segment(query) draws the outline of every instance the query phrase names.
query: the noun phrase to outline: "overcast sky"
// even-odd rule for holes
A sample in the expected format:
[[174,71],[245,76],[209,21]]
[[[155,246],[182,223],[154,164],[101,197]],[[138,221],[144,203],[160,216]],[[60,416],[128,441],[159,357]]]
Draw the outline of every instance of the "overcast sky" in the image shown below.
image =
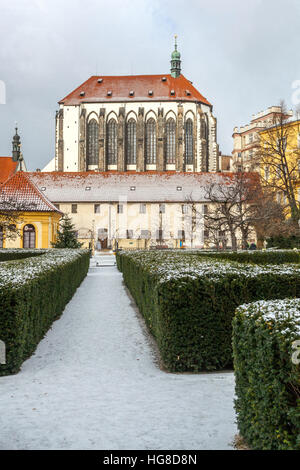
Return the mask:
[[300,0],[185,0],[0,0],[0,80],[6,84],[6,104],[0,104],[0,155],[11,155],[11,141],[16,120],[20,131],[23,153],[29,169],[41,168],[54,156],[55,140],[54,121],[58,101],[92,75],[164,74],[169,73],[170,55],[173,49],[173,34],[178,34],[178,48],[182,55],[182,72],[213,105],[213,111],[218,120],[218,142],[223,153],[232,153],[232,131],[234,126],[248,123],[252,115],[284,99],[288,106],[292,108],[292,83],[300,78]]

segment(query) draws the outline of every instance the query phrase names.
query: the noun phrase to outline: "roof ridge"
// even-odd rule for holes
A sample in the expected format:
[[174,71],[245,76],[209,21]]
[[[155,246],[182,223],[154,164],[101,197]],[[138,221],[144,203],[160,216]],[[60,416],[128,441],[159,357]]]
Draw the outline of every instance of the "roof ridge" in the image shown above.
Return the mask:
[[[182,73],[177,78],[168,73],[166,74],[115,75],[92,75],[86,80],[60,100],[58,104],[71,105],[75,105],[87,102],[112,102],[131,101],[135,102],[152,101],[168,101],[172,102],[175,100],[200,103],[205,104],[212,108],[211,104]],[[131,85],[136,87],[136,94],[130,96],[129,94]],[[110,86],[113,94],[107,95],[108,90]],[[149,99],[149,90],[153,91]],[[161,80],[165,76],[167,80]],[[176,93],[170,93],[174,89]]]

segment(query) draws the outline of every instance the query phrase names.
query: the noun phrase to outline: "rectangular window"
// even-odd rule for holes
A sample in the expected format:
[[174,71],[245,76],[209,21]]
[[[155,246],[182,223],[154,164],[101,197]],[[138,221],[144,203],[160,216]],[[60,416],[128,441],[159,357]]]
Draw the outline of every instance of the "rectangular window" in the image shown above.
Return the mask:
[[159,213],[165,213],[165,204],[159,204]]
[[182,207],[182,214],[188,214],[188,207],[190,207],[186,204],[183,204]]
[[146,205],[145,203],[141,203],[140,206],[140,214],[146,214]]
[[117,213],[119,214],[123,214],[123,204],[118,204],[117,207]]
[[151,238],[151,234],[149,230],[141,230],[141,238],[144,239],[149,239]]
[[269,168],[267,165],[264,170],[265,172],[265,180],[267,180],[268,182],[269,176]]
[[71,207],[71,212],[75,214],[76,212],[77,214],[77,204],[72,204]]
[[159,242],[160,241],[163,239],[163,231],[164,230],[160,229],[156,231],[156,238]]
[[185,231],[183,230],[178,230],[178,239],[183,240],[184,242],[185,238]]
[[209,236],[209,230],[205,229],[204,232],[204,238],[208,238]]
[[96,213],[100,213],[100,204],[94,204],[94,211],[95,215]]
[[207,205],[203,205],[203,214],[207,214],[208,212],[208,206]]
[[127,229],[126,232],[126,238],[128,239],[132,239],[133,237],[133,230],[129,229]]

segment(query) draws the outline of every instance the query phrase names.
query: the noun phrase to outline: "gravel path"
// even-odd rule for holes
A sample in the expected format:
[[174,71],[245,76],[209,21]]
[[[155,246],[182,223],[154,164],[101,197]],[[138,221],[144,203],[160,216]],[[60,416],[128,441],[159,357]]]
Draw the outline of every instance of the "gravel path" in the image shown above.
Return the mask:
[[[153,350],[122,283],[122,276],[114,266],[96,267],[93,260],[88,275],[59,319],[39,345],[34,356],[24,363],[21,371],[16,376],[0,377],[0,449],[166,449],[170,450],[187,449],[229,449],[236,430],[233,406],[234,386],[233,373],[197,374],[171,374],[161,371],[155,363]],[[105,257],[106,262],[114,258]]]

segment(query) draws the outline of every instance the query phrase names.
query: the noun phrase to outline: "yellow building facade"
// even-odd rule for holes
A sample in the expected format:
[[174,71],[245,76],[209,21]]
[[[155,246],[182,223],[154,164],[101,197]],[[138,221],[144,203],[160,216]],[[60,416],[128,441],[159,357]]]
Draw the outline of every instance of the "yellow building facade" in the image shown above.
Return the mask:
[[272,189],[276,192],[277,201],[285,208],[287,216],[291,215],[291,206],[288,200],[288,190],[295,199],[296,204],[299,208],[300,169],[300,120],[288,121],[279,119],[275,126],[262,130],[259,134],[259,146],[256,157],[259,164],[259,168],[261,179],[263,185]]
[[[2,210],[0,212],[0,248],[26,248],[30,249],[39,248],[51,248],[53,242],[55,242],[60,219],[63,214],[46,197],[34,184],[26,173],[20,171],[7,180],[0,188],[0,201]],[[9,225],[14,225],[11,231],[6,221],[9,221]]]

